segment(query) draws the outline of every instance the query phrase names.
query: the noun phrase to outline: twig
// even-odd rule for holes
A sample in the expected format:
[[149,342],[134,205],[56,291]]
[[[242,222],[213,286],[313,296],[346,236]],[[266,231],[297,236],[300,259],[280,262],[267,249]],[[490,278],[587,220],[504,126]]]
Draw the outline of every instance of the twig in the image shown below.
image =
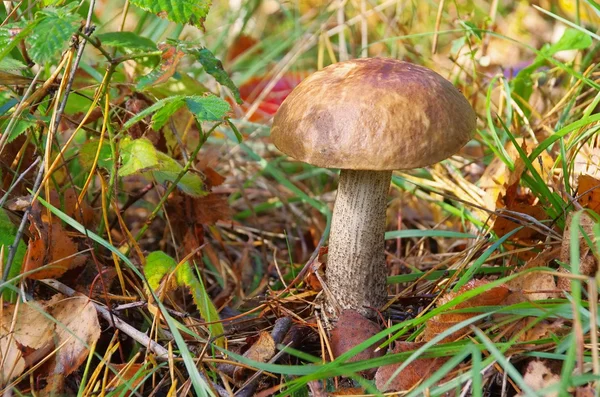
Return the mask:
[[38,163],[41,159],[41,157],[38,157],[26,170],[22,172],[12,185],[8,188],[4,195],[0,200],[0,208],[3,208],[9,196],[12,191],[25,177]]
[[[142,345],[147,347],[157,355],[159,359],[168,360],[168,350],[149,337],[110,312],[110,310],[103,305],[98,303],[92,302],[98,313],[106,320],[127,335]],[[70,297],[77,295],[86,296],[59,282],[53,279],[43,279],[41,282],[61,293]]]

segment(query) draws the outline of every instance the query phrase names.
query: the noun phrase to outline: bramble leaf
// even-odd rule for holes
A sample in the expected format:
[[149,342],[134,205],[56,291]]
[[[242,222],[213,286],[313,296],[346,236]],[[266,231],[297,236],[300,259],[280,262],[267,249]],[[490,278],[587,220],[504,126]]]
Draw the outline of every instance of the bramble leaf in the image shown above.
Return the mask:
[[30,47],[29,54],[34,61],[40,65],[54,60],[57,55],[67,47],[72,35],[77,31],[79,27],[76,23],[81,18],[73,11],[72,7],[66,7],[62,8],[47,8],[37,14],[39,17],[36,25],[31,34],[27,37],[26,42]]
[[[172,257],[161,251],[154,251],[147,256],[144,272],[151,288],[156,289],[165,275],[174,271],[177,285],[187,287],[201,315],[205,321],[213,324],[208,324],[208,328],[212,336],[223,335],[224,331],[223,325],[219,321],[218,311],[212,302],[201,281],[196,277],[188,261],[179,265]],[[224,341],[222,337],[215,340],[216,345],[223,346]]]
[[[174,183],[183,171],[183,166],[166,154],[158,151],[148,139],[144,138],[133,140],[128,139],[122,144],[121,153],[123,164],[119,171],[119,176],[125,176],[137,173],[151,173],[152,177],[159,183],[171,182]],[[177,187],[187,194],[195,197],[207,195],[207,193],[204,188],[204,183],[201,177],[192,171],[188,171],[181,177],[177,183]]]
[[216,58],[212,52],[206,48],[201,48],[188,51],[187,52],[195,57],[202,65],[205,71],[216,79],[218,83],[230,89],[234,96],[237,103],[241,104],[243,102],[240,96],[240,92],[225,70],[220,60]]
[[157,50],[157,45],[151,39],[140,36],[132,32],[110,32],[96,35],[95,37],[100,40],[101,44],[105,46],[120,48],[127,52],[146,51],[153,51]]
[[118,172],[120,176],[126,176],[136,173],[140,173],[154,170],[158,165],[158,158],[157,151],[153,145],[149,140],[144,138],[135,140],[125,139],[121,147],[121,151],[122,165]]
[[177,23],[194,25],[198,26],[202,26],[211,5],[211,0],[132,0],[132,4],[140,8],[153,13],[161,17]]
[[192,96],[185,99],[186,104],[188,108],[196,117],[200,121],[221,121],[230,110],[229,104],[224,100],[213,95],[206,96]]

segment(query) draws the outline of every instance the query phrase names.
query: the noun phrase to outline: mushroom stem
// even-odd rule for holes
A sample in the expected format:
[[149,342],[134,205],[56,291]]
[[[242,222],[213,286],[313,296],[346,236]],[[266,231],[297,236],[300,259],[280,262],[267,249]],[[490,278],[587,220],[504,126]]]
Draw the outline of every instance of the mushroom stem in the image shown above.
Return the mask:
[[343,309],[353,309],[368,317],[373,317],[376,309],[383,305],[387,296],[386,285],[386,271],[384,241],[387,196],[393,171],[341,170],[337,195],[333,213],[326,271],[328,286],[337,304]]

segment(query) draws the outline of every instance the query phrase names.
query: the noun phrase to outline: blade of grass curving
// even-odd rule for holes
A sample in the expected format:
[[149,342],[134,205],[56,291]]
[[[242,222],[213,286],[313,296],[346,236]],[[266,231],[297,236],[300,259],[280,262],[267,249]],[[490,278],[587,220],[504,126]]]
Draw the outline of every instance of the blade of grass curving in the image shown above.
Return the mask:
[[453,288],[452,290],[456,292],[457,291],[466,284],[472,279],[474,275],[481,267],[490,256],[495,251],[506,241],[513,235],[522,229],[522,226],[515,229],[508,233],[498,240],[493,244],[480,256],[476,260],[461,277]]
[[[425,280],[437,280],[446,277],[452,277],[458,270],[438,270],[429,273],[425,272],[416,272],[408,274],[404,274],[395,276],[390,276],[386,279],[388,284],[403,283],[412,282],[421,278]],[[512,271],[515,267],[501,266],[496,266],[492,267],[481,267],[475,271],[475,274],[480,275],[498,274],[505,273]]]
[[502,352],[496,348],[493,342],[489,339],[485,333],[475,326],[473,330],[483,344],[489,352],[508,374],[527,396],[537,396],[538,394],[526,383],[518,370],[506,358]]
[[442,238],[450,238],[461,239],[465,238],[470,239],[477,238],[477,236],[472,234],[452,231],[440,230],[431,230],[409,229],[401,230],[391,231],[385,232],[385,239],[408,238],[419,238],[423,237]]

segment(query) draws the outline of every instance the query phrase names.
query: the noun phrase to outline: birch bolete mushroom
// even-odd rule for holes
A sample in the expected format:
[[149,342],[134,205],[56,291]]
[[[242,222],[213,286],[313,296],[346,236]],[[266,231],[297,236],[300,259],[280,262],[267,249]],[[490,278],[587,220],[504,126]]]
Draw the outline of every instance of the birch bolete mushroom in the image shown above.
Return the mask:
[[275,116],[271,132],[272,139],[276,147],[284,153],[298,160],[320,167],[341,169],[337,195],[333,213],[326,270],[327,284],[339,308],[356,310],[369,317],[384,304],[387,296],[386,281],[387,272],[384,243],[387,195],[393,170],[410,169],[431,165],[451,156],[470,140],[476,125],[476,114],[464,96],[447,80],[427,68],[397,60],[381,58],[364,58],[334,64],[314,73],[298,85],[283,102]]

